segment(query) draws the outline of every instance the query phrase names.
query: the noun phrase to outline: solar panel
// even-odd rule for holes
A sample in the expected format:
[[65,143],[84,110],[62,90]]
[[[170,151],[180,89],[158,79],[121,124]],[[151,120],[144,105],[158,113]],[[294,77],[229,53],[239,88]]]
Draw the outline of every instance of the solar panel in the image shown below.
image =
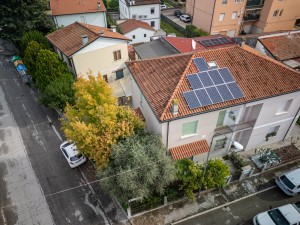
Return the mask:
[[206,91],[204,90],[206,89],[199,89],[195,90],[195,92],[202,106],[210,105],[213,104],[210,99]]
[[194,89],[198,89],[203,87],[203,86],[200,80],[199,79],[198,75],[197,74],[193,74],[191,75],[187,75],[187,78],[193,90]]
[[195,58],[193,59],[195,64],[199,70],[200,71],[205,71],[209,69],[205,61],[202,57],[198,57],[200,58]]
[[209,73],[211,79],[212,79],[215,85],[221,84],[225,83],[224,82],[221,76],[218,71],[219,70],[212,70],[207,72]]
[[189,107],[191,109],[197,108],[201,106],[200,102],[199,101],[196,96],[194,91],[190,91],[188,92],[184,92],[183,95],[185,99],[186,100]]
[[200,79],[204,87],[214,86],[212,85],[214,85],[212,81],[207,72],[200,72],[198,75],[198,76]]
[[234,97],[235,98],[240,98],[244,96],[237,84],[234,82],[232,83],[228,83],[227,85],[229,89]]
[[219,74],[220,73],[222,77],[225,82],[230,82],[235,81],[233,77],[228,68],[220,68],[219,70]]
[[225,37],[223,37],[221,38],[218,39],[223,43],[221,44],[227,44],[232,43]]
[[224,100],[225,101],[231,100],[234,99],[234,98],[226,85],[227,84],[221,84],[223,85],[216,86],[216,87]]
[[206,90],[211,99],[213,104],[221,102],[223,102],[223,98],[220,95],[216,87],[208,87],[210,88],[206,88]]

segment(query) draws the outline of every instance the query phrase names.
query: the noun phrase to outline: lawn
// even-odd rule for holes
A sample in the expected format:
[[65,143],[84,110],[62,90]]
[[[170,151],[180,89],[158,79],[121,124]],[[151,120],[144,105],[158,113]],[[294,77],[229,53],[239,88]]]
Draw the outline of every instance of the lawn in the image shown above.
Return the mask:
[[180,32],[170,25],[165,22],[161,20],[161,21],[160,25],[162,30],[164,30],[167,34],[171,33],[175,33],[177,37],[184,37],[184,34]]

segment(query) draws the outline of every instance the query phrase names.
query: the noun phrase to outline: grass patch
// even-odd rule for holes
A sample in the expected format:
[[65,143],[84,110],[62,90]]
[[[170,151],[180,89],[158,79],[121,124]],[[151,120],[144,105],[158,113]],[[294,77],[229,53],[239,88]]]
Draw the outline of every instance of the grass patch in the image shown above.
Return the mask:
[[160,25],[162,30],[164,30],[167,34],[171,33],[175,33],[177,37],[184,37],[184,34],[180,32],[170,25],[165,22],[161,20],[161,21]]

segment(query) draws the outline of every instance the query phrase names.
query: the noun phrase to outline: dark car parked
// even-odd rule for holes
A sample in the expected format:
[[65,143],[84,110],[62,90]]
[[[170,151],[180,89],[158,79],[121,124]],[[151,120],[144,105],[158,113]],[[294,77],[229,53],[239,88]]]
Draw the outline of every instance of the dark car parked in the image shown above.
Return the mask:
[[175,10],[174,12],[174,16],[178,17],[178,18],[184,13],[180,10]]

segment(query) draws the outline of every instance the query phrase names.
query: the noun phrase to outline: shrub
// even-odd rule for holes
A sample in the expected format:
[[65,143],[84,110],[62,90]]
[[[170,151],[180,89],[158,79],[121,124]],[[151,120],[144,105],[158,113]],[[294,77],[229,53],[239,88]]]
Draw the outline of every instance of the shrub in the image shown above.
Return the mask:
[[239,154],[235,152],[232,152],[229,156],[229,157],[234,165],[239,169],[240,169],[245,166],[249,164],[249,163],[245,161],[245,160],[241,158]]
[[200,29],[196,29],[198,28],[193,25],[187,25],[186,28],[186,36],[190,38],[195,37],[207,36],[208,34],[208,33]]

